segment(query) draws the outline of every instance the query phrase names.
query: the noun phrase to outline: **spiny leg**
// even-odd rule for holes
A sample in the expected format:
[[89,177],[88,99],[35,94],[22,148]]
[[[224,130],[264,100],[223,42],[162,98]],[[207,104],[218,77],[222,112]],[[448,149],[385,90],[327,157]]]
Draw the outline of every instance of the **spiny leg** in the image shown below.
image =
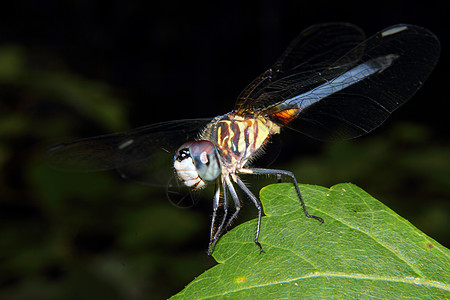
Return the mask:
[[256,236],[254,241],[257,246],[258,244],[259,250],[260,248],[260,253],[263,252],[262,246],[259,242],[259,237],[261,224],[262,210],[262,206],[260,201],[247,187],[238,176],[234,176],[233,178],[239,186],[249,197],[253,202],[255,205],[258,211],[258,219]]
[[299,198],[306,217],[313,218],[317,220],[321,223],[325,221],[320,217],[309,214],[307,210],[306,205],[301,194],[297,181],[293,173],[289,171],[283,170],[272,169],[256,168],[250,168],[252,169],[248,169],[242,170],[241,174],[242,173],[247,174],[273,174],[278,176],[285,175],[291,177],[293,181],[295,188]]
[[224,214],[221,222],[219,226],[214,233],[214,228],[217,210],[218,210],[220,198],[220,185],[218,179],[216,182],[216,191],[214,196],[213,209],[213,213],[211,225],[210,241],[208,249],[208,255],[211,255],[214,249],[215,245],[223,230],[223,226],[227,217],[228,211],[228,193],[222,181],[223,193],[223,202]]
[[228,192],[224,185],[224,183],[222,180],[223,194],[223,206],[224,214],[221,222],[214,237],[214,240],[218,240],[220,236],[221,236],[224,229],[224,225],[228,215],[228,208],[229,204],[228,197]]
[[[215,244],[221,236],[223,231],[229,227],[233,219],[237,217],[241,207],[241,204],[238,197],[233,185],[227,176],[222,181],[223,192],[224,196],[224,217],[219,227],[210,241],[210,244],[208,252],[209,256],[214,251]],[[227,214],[228,200],[228,191],[231,195],[235,204],[236,209],[229,221],[225,227],[223,226],[226,219]]]
[[210,240],[210,245],[213,238],[214,232],[214,228],[216,216],[219,205],[220,197],[220,185],[218,181],[216,181],[215,186],[215,191],[213,199],[213,211],[211,223]]
[[230,218],[226,226],[225,227],[226,230],[228,230],[232,223],[237,217],[239,213],[241,208],[241,204],[239,198],[233,185],[229,179],[227,180],[227,184],[228,190],[229,190],[235,205],[235,211],[231,217]]

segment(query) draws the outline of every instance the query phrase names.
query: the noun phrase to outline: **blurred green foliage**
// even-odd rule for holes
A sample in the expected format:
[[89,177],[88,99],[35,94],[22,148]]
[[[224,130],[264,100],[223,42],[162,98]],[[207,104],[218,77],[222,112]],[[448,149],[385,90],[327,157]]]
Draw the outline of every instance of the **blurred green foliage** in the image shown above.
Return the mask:
[[[20,46],[10,45],[0,47],[0,232],[0,299],[131,299],[166,298],[180,290],[197,275],[215,263],[206,254],[209,225],[209,213],[200,213],[202,208],[183,210],[172,207],[166,199],[163,189],[155,189],[121,181],[113,172],[97,173],[65,173],[50,169],[42,160],[45,147],[68,136],[90,135],[127,129],[127,104],[113,88],[104,83],[83,78],[66,70],[63,63],[46,65],[44,60],[35,59]],[[411,221],[415,225],[444,245],[449,246],[450,237],[449,228],[450,161],[448,141],[433,142],[435,138],[428,128],[414,124],[400,124],[387,135],[340,143],[324,144],[324,150],[317,154],[299,157],[284,168],[295,172],[300,182],[329,186],[339,182],[354,182]]]
[[[103,83],[82,78],[65,70],[63,66],[51,67],[33,66],[25,50],[18,46],[3,46],[0,50],[0,191],[1,195],[0,276],[0,299],[138,299],[165,298],[179,290],[196,275],[212,264],[212,260],[205,255],[205,251],[193,251],[188,245],[200,231],[208,228],[208,217],[193,210],[183,210],[172,207],[166,199],[164,189],[154,189],[120,180],[114,172],[92,173],[68,173],[50,169],[43,160],[45,147],[89,128],[105,132],[127,129],[127,109],[124,101],[116,96],[112,88]],[[206,239],[203,246],[199,249],[206,249],[207,243]]]

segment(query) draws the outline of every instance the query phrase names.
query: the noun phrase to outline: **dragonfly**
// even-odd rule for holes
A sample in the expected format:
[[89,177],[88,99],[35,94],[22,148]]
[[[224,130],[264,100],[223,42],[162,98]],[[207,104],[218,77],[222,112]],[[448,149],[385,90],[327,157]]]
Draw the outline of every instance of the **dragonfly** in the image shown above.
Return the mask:
[[193,190],[203,189],[208,183],[215,183],[212,207],[212,218],[208,254],[212,253],[218,240],[229,229],[242,208],[236,186],[254,203],[258,213],[254,243],[263,251],[259,238],[261,228],[262,206],[260,201],[241,179],[241,175],[256,175],[265,174],[288,178],[293,184],[305,216],[323,223],[323,218],[309,213],[296,178],[292,171],[253,167],[255,160],[262,155],[273,136],[279,134],[282,129],[288,128],[320,140],[350,139],[366,134],[379,126],[421,87],[437,63],[440,52],[439,40],[433,33],[421,27],[405,24],[391,26],[366,39],[362,30],[357,26],[346,23],[326,23],[311,26],[303,31],[294,39],[274,65],[249,84],[238,97],[234,109],[229,113],[212,118],[176,120],[149,125],[124,132],[81,139],[55,145],[48,149],[49,162],[56,167],[78,171],[98,171],[115,169],[125,178],[137,179],[146,183],[160,185],[167,184],[167,178],[174,176],[185,186]]

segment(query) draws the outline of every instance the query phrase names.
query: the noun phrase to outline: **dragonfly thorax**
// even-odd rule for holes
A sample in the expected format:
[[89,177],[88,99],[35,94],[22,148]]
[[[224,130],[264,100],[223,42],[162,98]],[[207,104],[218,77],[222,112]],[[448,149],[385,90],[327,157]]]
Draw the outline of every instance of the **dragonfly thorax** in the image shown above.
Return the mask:
[[218,178],[221,173],[221,162],[215,146],[211,142],[204,140],[199,140],[201,141],[188,142],[182,145],[177,151],[174,157],[174,168],[179,178],[185,185],[194,189],[200,189],[207,185],[205,181],[212,181]]
[[271,136],[280,132],[280,127],[269,119],[257,114],[250,116],[242,116],[236,113],[230,113],[210,123],[201,135],[202,139],[213,141],[217,148],[221,156],[221,161],[223,166],[229,174],[235,173],[244,168],[246,164],[260,152]]

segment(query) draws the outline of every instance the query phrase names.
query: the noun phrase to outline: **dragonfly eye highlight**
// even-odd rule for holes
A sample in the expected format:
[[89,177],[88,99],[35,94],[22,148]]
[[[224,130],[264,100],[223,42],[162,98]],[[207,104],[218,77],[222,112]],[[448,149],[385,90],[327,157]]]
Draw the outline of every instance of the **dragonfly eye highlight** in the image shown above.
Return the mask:
[[189,146],[190,154],[194,161],[194,163],[199,175],[203,180],[210,181],[215,180],[221,173],[221,162],[218,155],[216,147],[211,142],[204,140],[194,142]]

